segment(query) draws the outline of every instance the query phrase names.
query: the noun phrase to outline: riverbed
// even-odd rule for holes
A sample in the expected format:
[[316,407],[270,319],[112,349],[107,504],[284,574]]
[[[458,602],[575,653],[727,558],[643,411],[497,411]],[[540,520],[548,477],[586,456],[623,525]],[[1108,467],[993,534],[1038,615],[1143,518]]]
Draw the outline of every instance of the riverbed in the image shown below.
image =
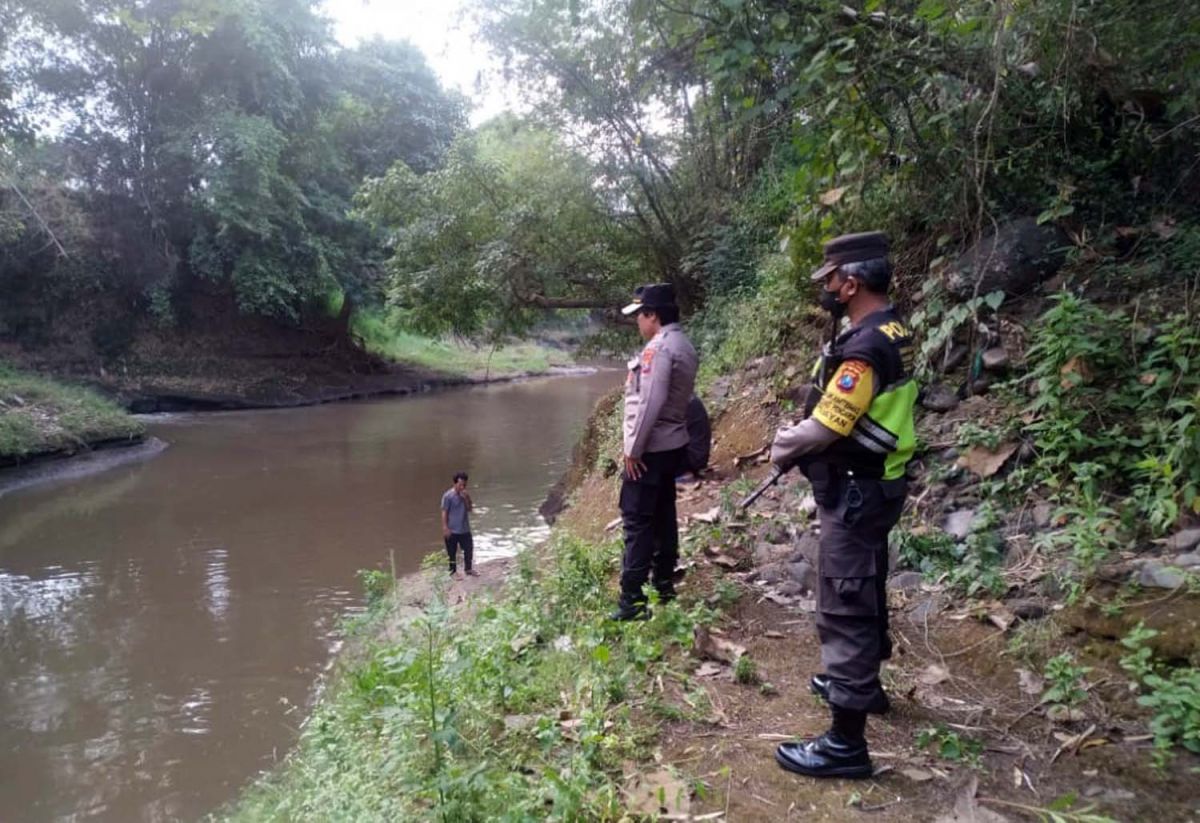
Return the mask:
[[476,509],[472,517],[478,560],[510,554],[547,533],[536,511],[549,486],[567,468],[572,448],[597,397],[620,383],[619,373],[605,372],[460,389],[406,398],[292,409],[147,418],[149,432],[168,446],[155,458],[116,466],[102,473],[17,490],[0,497],[0,815],[4,821],[196,819],[233,798],[241,787],[286,754],[341,641],[342,621],[362,606],[357,570],[395,565],[399,574],[415,571],[428,554],[441,552],[438,500],[456,470],[468,471]]

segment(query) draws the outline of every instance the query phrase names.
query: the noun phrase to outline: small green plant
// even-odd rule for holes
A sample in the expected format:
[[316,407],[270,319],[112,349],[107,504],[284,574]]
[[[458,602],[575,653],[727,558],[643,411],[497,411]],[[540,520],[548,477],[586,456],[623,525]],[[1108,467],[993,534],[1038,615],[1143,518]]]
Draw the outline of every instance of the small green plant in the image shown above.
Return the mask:
[[1044,673],[1047,685],[1040,702],[1053,705],[1060,705],[1070,708],[1077,706],[1084,702],[1088,694],[1084,678],[1093,668],[1079,665],[1071,652],[1064,652],[1047,661]]
[[360,569],[357,574],[361,586],[363,590],[368,610],[374,609],[384,602],[394,589],[395,580],[391,574],[382,570],[368,569]]
[[983,745],[981,741],[960,734],[944,725],[922,729],[917,736],[917,747],[922,750],[931,749],[935,755],[944,760],[965,763],[972,766],[979,766]]
[[753,659],[747,654],[742,654],[736,661],[733,672],[735,682],[746,685],[754,684],[759,682],[759,677],[757,665]]
[[962,448],[968,448],[974,446],[979,446],[991,450],[997,449],[1005,439],[1007,433],[1003,430],[979,425],[973,421],[966,421],[959,426],[956,435],[957,445]]
[[943,358],[959,329],[970,320],[980,317],[986,311],[994,313],[1004,301],[1004,292],[997,291],[975,297],[963,302],[951,302],[937,278],[929,278],[922,288],[922,308],[912,314],[911,321],[914,330],[921,334],[922,340],[917,360],[917,375],[924,378],[941,369]]
[[1149,727],[1154,736],[1156,765],[1165,765],[1173,747],[1180,746],[1194,753],[1200,754],[1200,670],[1193,666],[1169,667],[1158,661],[1146,643],[1159,633],[1139,623],[1120,643],[1129,651],[1120,661],[1120,666],[1134,677],[1143,693],[1137,702],[1153,711]]
[[729,578],[722,577],[716,583],[714,588],[713,599],[717,607],[725,612],[738,602],[742,595],[742,590],[738,584]]
[[991,503],[984,503],[978,508],[969,534],[961,543],[942,530],[918,533],[900,531],[896,536],[901,564],[919,570],[928,578],[941,581],[951,588],[970,596],[1001,593],[1006,587],[1001,573],[1003,564],[1002,541],[995,528],[1000,518]]

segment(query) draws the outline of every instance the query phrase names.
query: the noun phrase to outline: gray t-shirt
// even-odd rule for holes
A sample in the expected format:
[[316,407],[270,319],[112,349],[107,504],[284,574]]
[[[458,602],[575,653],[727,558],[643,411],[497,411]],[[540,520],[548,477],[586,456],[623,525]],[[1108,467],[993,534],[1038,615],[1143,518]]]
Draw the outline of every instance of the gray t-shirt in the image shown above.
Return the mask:
[[443,494],[440,508],[448,513],[447,519],[450,531],[456,534],[465,534],[470,533],[469,514],[465,499],[458,494],[452,487]]

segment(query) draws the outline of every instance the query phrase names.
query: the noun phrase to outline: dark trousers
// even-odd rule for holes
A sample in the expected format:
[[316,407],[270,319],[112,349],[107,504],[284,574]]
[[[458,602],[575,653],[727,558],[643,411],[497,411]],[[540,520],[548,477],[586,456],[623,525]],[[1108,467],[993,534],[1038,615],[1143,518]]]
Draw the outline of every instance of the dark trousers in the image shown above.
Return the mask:
[[887,704],[879,679],[881,661],[891,656],[886,591],[888,568],[888,534],[898,521],[904,504],[905,482],[841,478],[835,506],[819,506],[820,540],[817,623],[823,665],[830,680],[830,703],[841,708],[877,713],[886,710]]
[[471,533],[453,533],[444,539],[449,561],[449,571],[454,574],[457,570],[457,550],[460,545],[463,552],[464,567],[466,571],[472,571],[473,547],[473,538]]
[[678,533],[675,479],[683,463],[685,448],[670,451],[647,453],[641,456],[647,470],[636,480],[623,476],[619,501],[624,528],[625,545],[621,578],[621,589],[623,598],[639,601],[643,599],[642,588],[649,578],[659,590],[665,590],[670,587],[678,558]]

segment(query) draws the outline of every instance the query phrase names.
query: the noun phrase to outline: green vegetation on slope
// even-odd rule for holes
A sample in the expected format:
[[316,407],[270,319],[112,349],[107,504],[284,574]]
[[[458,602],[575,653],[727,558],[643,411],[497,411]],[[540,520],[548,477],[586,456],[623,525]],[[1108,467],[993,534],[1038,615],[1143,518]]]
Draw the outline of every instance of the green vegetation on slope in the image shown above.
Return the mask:
[[145,428],[115,404],[87,389],[68,385],[16,371],[0,363],[0,464],[14,462],[32,456],[57,452],[73,452],[103,441],[140,438]]
[[404,331],[386,315],[372,310],[357,313],[353,322],[353,331],[368,351],[399,363],[417,366],[441,373],[481,378],[544,372],[554,366],[569,366],[574,361],[564,352],[535,342],[502,344],[494,347],[475,343],[469,340],[439,339]]
[[[676,603],[658,607],[649,623],[617,624],[606,619],[613,602],[608,588],[619,552],[614,545],[598,546],[559,534],[546,548],[526,551],[504,593],[493,601],[473,604],[470,612],[449,609],[441,593],[423,613],[406,624],[385,643],[369,640],[361,658],[340,675],[303,730],[299,747],[276,774],[254,788],[231,814],[231,820],[618,820],[626,803],[619,790],[623,765],[647,757],[660,721],[674,716],[653,699],[653,683],[664,678],[687,681],[670,662],[674,653],[692,646],[694,626],[710,624],[718,614],[701,603],[688,608]],[[386,582],[372,575],[365,581],[373,594],[373,614],[360,629],[374,633],[391,603]],[[689,699],[701,701],[702,690]]]

